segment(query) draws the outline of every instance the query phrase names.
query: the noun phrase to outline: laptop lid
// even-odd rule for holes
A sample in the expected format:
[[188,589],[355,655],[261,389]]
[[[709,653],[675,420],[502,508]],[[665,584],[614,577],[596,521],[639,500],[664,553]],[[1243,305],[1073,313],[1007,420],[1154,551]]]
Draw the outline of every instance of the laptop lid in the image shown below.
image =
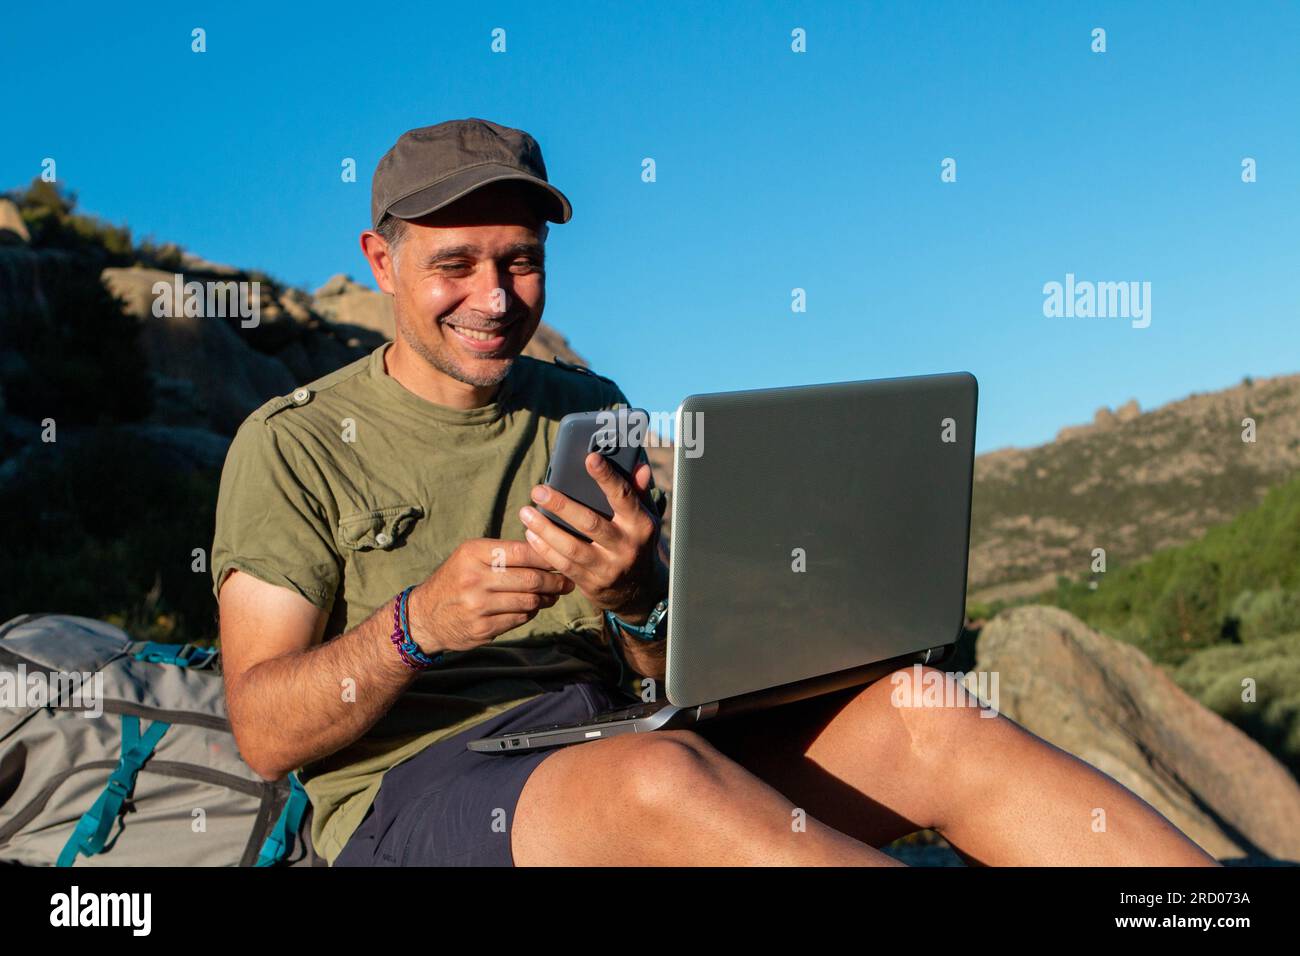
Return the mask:
[[688,396],[677,410],[665,696],[678,707],[706,703],[841,671],[956,641],[964,618],[977,393],[977,380],[968,373],[949,374]]

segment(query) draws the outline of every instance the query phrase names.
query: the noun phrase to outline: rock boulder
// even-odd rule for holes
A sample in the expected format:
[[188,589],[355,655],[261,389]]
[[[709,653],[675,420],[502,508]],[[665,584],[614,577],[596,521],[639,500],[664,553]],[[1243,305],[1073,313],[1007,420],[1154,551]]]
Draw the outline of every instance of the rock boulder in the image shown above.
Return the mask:
[[1300,861],[1300,785],[1277,760],[1249,737],[1186,694],[1138,649],[1099,634],[1063,610],[1031,605],[1003,612],[982,629],[977,642],[977,670],[999,672],[999,710],[1028,730],[1098,768],[1142,797],[1209,853],[1219,858],[1250,856]]
[[152,371],[157,377],[191,382],[200,405],[208,414],[207,427],[224,434],[233,434],[245,417],[269,398],[293,391],[297,382],[284,364],[251,348],[223,319],[213,317],[157,316],[153,315],[154,282],[172,282],[172,273],[137,267],[104,269],[102,279],[108,288],[126,303],[126,311],[141,323],[140,341]]

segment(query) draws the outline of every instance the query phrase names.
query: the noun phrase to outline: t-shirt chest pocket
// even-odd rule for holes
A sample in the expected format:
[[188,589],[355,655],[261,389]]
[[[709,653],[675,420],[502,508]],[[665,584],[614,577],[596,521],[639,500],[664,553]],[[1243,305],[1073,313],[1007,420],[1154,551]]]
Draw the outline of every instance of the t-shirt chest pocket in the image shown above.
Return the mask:
[[397,504],[341,516],[338,525],[338,537],[340,546],[348,552],[387,551],[403,547],[418,521],[425,516],[423,508],[412,504]]

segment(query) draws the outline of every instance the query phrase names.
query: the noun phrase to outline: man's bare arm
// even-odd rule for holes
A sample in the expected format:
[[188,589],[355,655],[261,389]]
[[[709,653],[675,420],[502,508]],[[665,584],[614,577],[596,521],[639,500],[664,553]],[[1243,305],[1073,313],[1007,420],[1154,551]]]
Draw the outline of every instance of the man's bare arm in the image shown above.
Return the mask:
[[[362,736],[389,709],[418,673],[404,664],[392,644],[393,600],[388,601],[358,627],[321,644],[327,615],[297,593],[236,571],[226,578],[219,595],[223,668],[231,725],[243,758],[261,777],[275,780],[300,766],[341,749]],[[425,654],[469,650],[525,623],[574,587],[573,582],[549,569],[524,542],[476,538],[461,544],[410,596],[409,618],[412,638]]]
[[228,577],[219,594],[223,666],[229,716],[241,755],[262,778],[277,779],[308,762],[333,753],[360,737],[385,713],[413,680],[416,672],[402,663],[391,643],[392,611],[391,601],[356,628],[324,644],[318,643],[326,621],[325,613],[294,592],[236,571]]

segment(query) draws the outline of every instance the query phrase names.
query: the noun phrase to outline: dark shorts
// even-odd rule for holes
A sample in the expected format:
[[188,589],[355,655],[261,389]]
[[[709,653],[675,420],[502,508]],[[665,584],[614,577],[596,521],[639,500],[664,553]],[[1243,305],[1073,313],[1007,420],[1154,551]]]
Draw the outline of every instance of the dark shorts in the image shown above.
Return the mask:
[[[506,754],[477,753],[467,749],[466,742],[501,732],[587,719],[602,711],[635,702],[618,691],[595,683],[577,683],[549,691],[449,739],[432,745],[388,772],[367,815],[335,861],[334,866],[514,866],[509,829],[522,788],[532,772],[555,748]],[[850,688],[831,694],[697,725],[697,732],[720,751],[763,777],[767,770],[797,762],[815,737],[861,688]]]
[[414,757],[386,772],[381,786],[366,817],[335,860],[334,866],[513,866],[509,829],[520,793],[533,770],[556,750],[548,749],[501,755],[469,751],[466,745],[472,739],[554,723],[585,720],[602,711],[632,702],[618,691],[595,683],[577,683],[547,692],[452,737],[429,746]]

